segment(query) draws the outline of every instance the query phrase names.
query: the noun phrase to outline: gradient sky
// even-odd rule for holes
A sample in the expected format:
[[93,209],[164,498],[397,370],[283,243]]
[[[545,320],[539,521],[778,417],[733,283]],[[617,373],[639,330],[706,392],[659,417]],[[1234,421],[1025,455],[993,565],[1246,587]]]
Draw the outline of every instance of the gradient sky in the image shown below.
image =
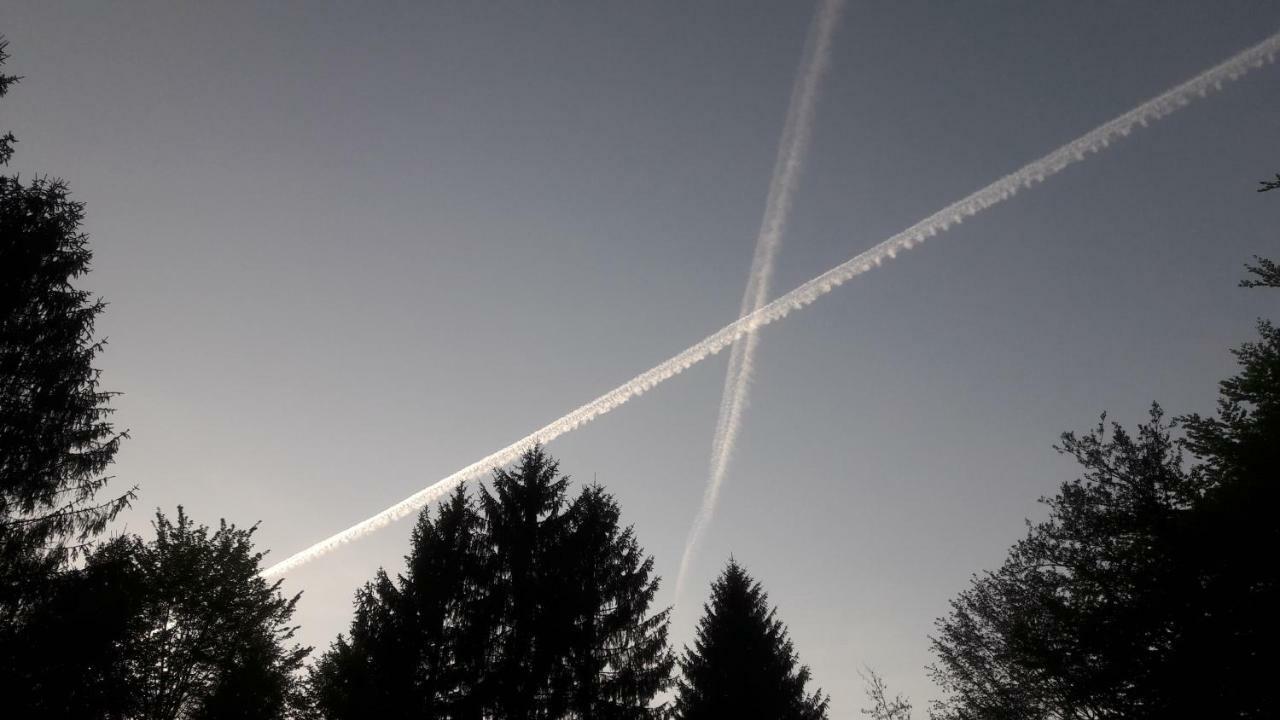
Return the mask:
[[[133,434],[118,457],[115,486],[141,485],[140,501],[117,528],[149,533],[149,514],[182,503],[198,521],[262,522],[257,539],[275,561],[394,502],[626,380],[732,320],[740,299],[812,4],[774,3],[69,3],[16,1],[0,11],[12,58],[6,70],[26,77],[0,105],[0,122],[20,139],[11,169],[63,176],[86,207],[96,266],[85,286],[106,297],[104,387],[120,391],[117,420]],[[1271,65],[835,292],[763,333],[751,403],[725,491],[672,627],[676,645],[688,643],[707,584],[732,552],[765,586],[838,718],[859,718],[864,664],[922,704],[935,693],[925,674],[930,627],[972,573],[998,564],[1044,496],[1077,471],[1051,448],[1062,430],[1086,430],[1102,413],[1131,426],[1156,399],[1174,413],[1212,410],[1217,382],[1234,368],[1228,348],[1251,337],[1257,315],[1279,316],[1273,297],[1235,287],[1251,254],[1280,254],[1280,198],[1254,193],[1256,182],[1280,170],[1280,68]],[[774,284],[784,291],[1280,28],[1280,4],[1262,2],[850,3],[842,18],[808,163]],[[702,494],[725,364],[723,354],[549,447],[577,482],[596,478],[614,493],[665,581],[661,602],[670,603],[681,548]],[[352,591],[379,566],[401,567],[409,521],[290,574],[285,589],[305,592],[297,614],[304,642],[322,647],[349,622]]]

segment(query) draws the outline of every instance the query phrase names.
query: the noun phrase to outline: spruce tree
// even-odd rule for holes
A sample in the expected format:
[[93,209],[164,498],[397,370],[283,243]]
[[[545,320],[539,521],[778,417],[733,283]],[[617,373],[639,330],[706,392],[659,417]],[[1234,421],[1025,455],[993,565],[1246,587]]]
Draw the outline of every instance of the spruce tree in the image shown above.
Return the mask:
[[675,716],[681,720],[704,720],[754,717],[775,720],[817,720],[827,718],[828,698],[819,691],[807,692],[810,670],[801,665],[784,625],[776,616],[760,583],[754,581],[738,563],[731,559],[724,571],[712,585],[712,594],[697,627],[694,648],[687,648],[680,662],[682,674],[675,703]]
[[393,581],[383,572],[357,594],[356,613],[348,637],[339,637],[311,671],[311,690],[316,709],[327,719],[406,716],[465,720],[544,718],[660,718],[664,708],[651,706],[656,695],[669,686],[673,661],[667,646],[667,611],[649,613],[659,583],[652,575],[653,559],[644,555],[631,529],[619,527],[620,510],[612,497],[595,485],[568,501],[568,479],[559,474],[557,463],[539,447],[528,451],[513,469],[495,471],[491,488],[483,488],[476,504],[459,488],[434,517],[424,510],[414,531],[406,572]]
[[442,506],[434,520],[428,508],[421,513],[412,534],[406,573],[393,582],[383,570],[356,595],[356,610],[348,638],[340,636],[314,666],[310,679],[315,705],[327,719],[344,720],[371,716],[473,719],[482,717],[482,687],[487,679],[486,663],[492,638],[492,616],[485,546],[477,510],[461,487]]
[[491,488],[481,490],[481,506],[493,554],[492,579],[499,614],[491,669],[490,712],[501,718],[560,718],[567,711],[570,680],[561,660],[569,653],[570,579],[566,566],[570,517],[566,514],[568,478],[559,474],[559,465],[539,446],[527,451],[514,468],[494,470]]
[[[51,639],[38,627],[74,577],[65,575],[68,561],[86,552],[94,538],[133,498],[132,490],[112,498],[97,497],[109,480],[105,473],[124,436],[109,423],[111,394],[101,390],[95,361],[104,344],[95,338],[94,323],[105,304],[73,284],[89,270],[92,255],[82,229],[83,209],[60,180],[37,177],[25,182],[14,174],[0,178],[0,690],[10,708],[28,707],[78,667],[99,661],[86,646],[59,647],[60,656],[35,657]],[[110,684],[85,675],[79,698],[101,691],[111,694]],[[0,165],[7,165],[14,151],[15,136],[7,131],[0,136]],[[17,76],[0,74],[0,99],[18,80]],[[0,38],[0,66],[7,60],[6,43]]]
[[667,643],[669,609],[649,614],[660,583],[652,574],[654,558],[644,556],[631,527],[620,527],[620,510],[614,498],[598,485],[589,485],[576,498],[569,513],[571,519],[566,558],[571,576],[569,650],[566,660],[573,686],[570,702],[571,717],[625,720],[663,717],[664,707],[649,707],[653,697],[669,687],[674,660]]
[[482,518],[461,486],[441,508],[435,523],[429,522],[425,511],[412,536],[412,550],[407,560],[407,572],[401,583],[401,594],[405,601],[405,615],[414,618],[419,657],[419,692],[432,699],[426,716],[467,720],[477,720],[483,716],[483,699],[488,681],[487,664],[492,642],[496,611],[491,576],[492,554],[483,531]]
[[[0,620],[14,622],[15,594],[87,547],[86,543],[130,503],[132,492],[102,501],[95,496],[109,481],[104,474],[124,436],[109,423],[111,393],[102,391],[94,363],[104,344],[94,335],[94,322],[106,305],[72,283],[89,271],[92,254],[82,229],[83,204],[72,200],[63,181],[38,177],[26,183],[16,176],[0,176],[0,565]],[[9,163],[15,138],[8,132],[0,140],[0,165]],[[0,75],[0,98],[18,78]],[[0,39],[0,66],[6,60],[5,43]],[[20,573],[11,571],[16,563],[23,565]]]

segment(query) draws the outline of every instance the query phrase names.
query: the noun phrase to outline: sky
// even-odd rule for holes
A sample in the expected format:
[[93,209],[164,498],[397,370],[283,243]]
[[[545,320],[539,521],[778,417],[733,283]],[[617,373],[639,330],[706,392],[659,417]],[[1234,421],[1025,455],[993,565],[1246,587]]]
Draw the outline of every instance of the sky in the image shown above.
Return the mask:
[[[148,533],[151,514],[183,505],[200,522],[260,523],[256,541],[277,561],[517,439],[717,330],[736,316],[813,4],[806,2],[309,3],[18,2],[0,9],[12,72],[25,77],[0,104],[0,122],[19,139],[11,170],[63,177],[85,207],[95,266],[83,285],[111,303],[101,319],[103,388],[118,391],[116,421],[132,435],[117,458],[113,488],[140,485],[139,499],[114,530]],[[1212,412],[1217,383],[1234,369],[1229,348],[1252,337],[1255,318],[1280,315],[1274,298],[1235,287],[1252,254],[1280,255],[1280,200],[1253,190],[1280,169],[1280,67],[1270,65],[763,329],[748,410],[720,503],[680,599],[671,594],[683,544],[701,499],[727,358],[723,353],[548,447],[577,484],[598,480],[614,494],[663,579],[660,602],[675,605],[672,640],[688,644],[708,585],[732,553],[764,586],[837,718],[859,718],[864,665],[921,705],[936,694],[926,672],[932,624],[973,573],[996,566],[1059,484],[1078,474],[1052,447],[1063,430],[1087,431],[1102,414],[1132,427],[1157,400],[1171,413]],[[775,294],[794,286],[1280,29],[1280,4],[1262,2],[878,3],[849,0],[836,33],[810,150],[774,275]],[[379,567],[401,568],[411,522],[404,522],[288,574],[303,642],[322,648],[349,623],[353,590]]]

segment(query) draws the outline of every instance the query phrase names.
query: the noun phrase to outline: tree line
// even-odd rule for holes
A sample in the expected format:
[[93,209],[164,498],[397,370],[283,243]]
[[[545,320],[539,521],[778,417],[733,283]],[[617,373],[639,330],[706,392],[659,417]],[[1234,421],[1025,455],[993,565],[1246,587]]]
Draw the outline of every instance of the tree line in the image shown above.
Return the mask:
[[[669,610],[655,604],[660,580],[614,497],[597,483],[573,490],[557,461],[539,446],[472,492],[462,489],[418,516],[401,572],[380,571],[355,593],[350,628],[319,653],[296,643],[293,616],[299,597],[264,579],[254,526],[198,524],[182,509],[156,513],[150,537],[108,534],[111,521],[137,499],[137,489],[110,491],[108,470],[127,433],[116,428],[95,362],[104,348],[93,327],[106,305],[76,284],[92,265],[82,206],[60,180],[0,175],[0,694],[4,716],[19,718],[214,718],[685,719],[745,717],[816,720],[829,717],[829,698],[816,687],[762,585],[732,558],[713,583],[691,643],[676,651],[669,636]],[[1030,526],[999,568],[976,575],[935,626],[931,674],[944,697],[926,710],[935,718],[1155,718],[1187,714],[1239,718],[1276,717],[1278,704],[1268,683],[1280,640],[1274,508],[1280,453],[1280,330],[1260,319],[1257,338],[1235,350],[1240,371],[1220,384],[1216,413],[1169,418],[1157,404],[1134,432],[1104,421],[1084,434],[1065,433],[1057,449],[1077,460],[1082,474],[1046,500],[1048,519]],[[878,719],[909,718],[913,707],[873,672],[867,677],[868,715]],[[1249,266],[1245,287],[1280,288],[1280,266],[1262,257]],[[17,139],[0,135],[0,165],[8,166]],[[0,73],[0,99],[19,78]]]

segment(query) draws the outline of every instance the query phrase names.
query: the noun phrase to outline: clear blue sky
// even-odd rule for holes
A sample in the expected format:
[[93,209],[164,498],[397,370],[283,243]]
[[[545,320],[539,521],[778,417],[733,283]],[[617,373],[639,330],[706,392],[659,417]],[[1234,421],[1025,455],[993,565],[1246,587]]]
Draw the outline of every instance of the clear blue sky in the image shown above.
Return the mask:
[[[142,485],[126,528],[147,533],[150,513],[183,503],[197,520],[261,524],[258,540],[278,560],[506,444],[719,328],[736,314],[811,8],[810,3],[17,3],[0,10],[14,72],[26,77],[4,101],[2,123],[19,137],[14,169],[62,176],[85,203],[96,261],[87,286],[106,297],[104,387],[120,391],[118,421],[133,434],[118,458],[116,486]],[[1277,314],[1273,298],[1234,287],[1252,253],[1280,255],[1280,198],[1253,193],[1256,182],[1280,170],[1280,69],[1270,66],[871,273],[763,333],[753,397],[722,504],[676,615],[673,640],[688,643],[703,590],[731,552],[764,584],[839,718],[857,718],[864,663],[921,703],[934,693],[925,676],[931,624],[972,573],[997,564],[1043,496],[1076,473],[1051,447],[1062,430],[1088,428],[1103,410],[1130,425],[1157,399],[1173,413],[1212,410],[1216,381],[1232,372],[1228,348],[1251,336],[1254,317]],[[1280,28],[1280,5],[1265,2],[849,3],[838,34],[812,148],[774,285],[783,291]],[[549,447],[578,482],[597,478],[615,494],[671,592],[681,549],[701,496],[726,360],[718,357]],[[285,588],[306,591],[298,613],[304,641],[322,647],[349,622],[352,591],[380,565],[397,568],[407,547],[408,522],[289,575]]]

